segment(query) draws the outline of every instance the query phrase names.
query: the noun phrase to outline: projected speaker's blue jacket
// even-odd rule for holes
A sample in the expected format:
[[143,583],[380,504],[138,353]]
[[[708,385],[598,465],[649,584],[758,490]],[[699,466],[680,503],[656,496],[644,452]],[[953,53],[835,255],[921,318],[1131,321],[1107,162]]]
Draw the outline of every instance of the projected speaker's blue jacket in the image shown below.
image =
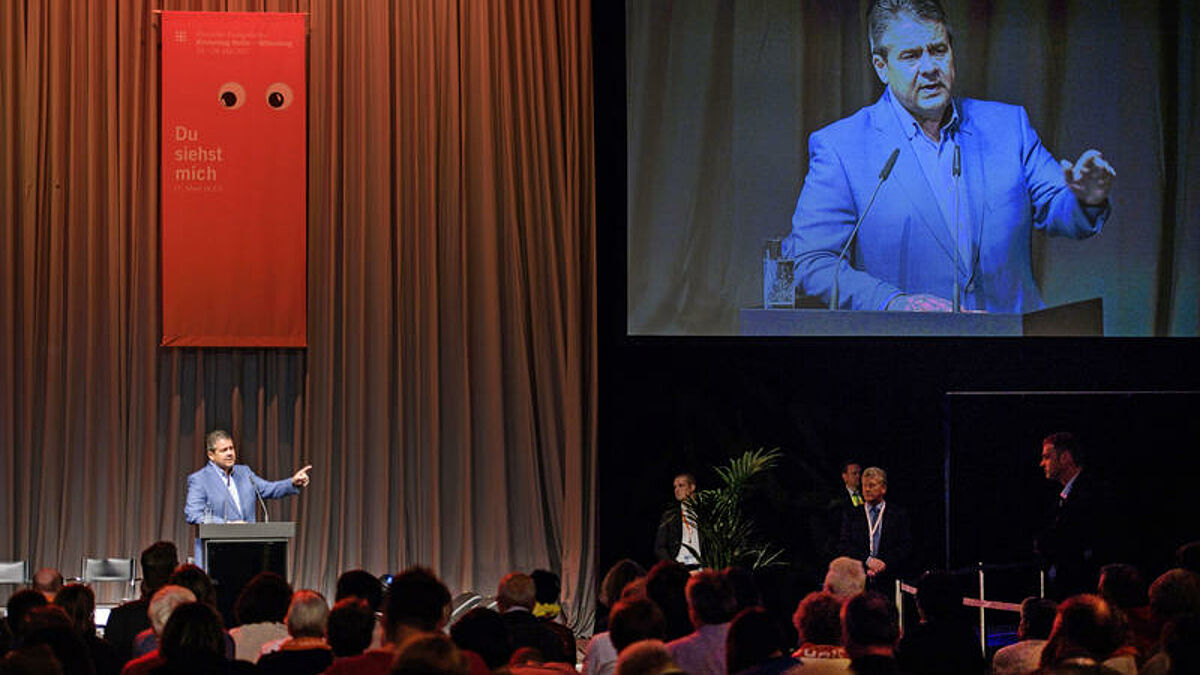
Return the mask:
[[[830,300],[835,261],[879,179],[879,173],[893,149],[900,148],[899,158],[860,230],[850,255],[838,276],[841,309],[881,310],[898,293],[927,293],[950,299],[954,289],[955,251],[951,231],[894,112],[886,91],[879,101],[810,135],[809,167],[793,218],[793,230],[784,243],[784,255],[796,259],[797,282],[806,294]],[[959,98],[960,127],[956,138],[962,152],[962,180],[968,198],[962,201],[961,224],[970,230],[971,256],[959,260],[958,273],[964,308],[999,312],[1028,312],[1044,306],[1031,270],[1031,235],[1035,228],[1052,235],[1085,238],[1098,232],[1111,212],[1107,207],[1091,221],[1066,185],[1060,166],[1042,145],[1023,108],[994,102]]]

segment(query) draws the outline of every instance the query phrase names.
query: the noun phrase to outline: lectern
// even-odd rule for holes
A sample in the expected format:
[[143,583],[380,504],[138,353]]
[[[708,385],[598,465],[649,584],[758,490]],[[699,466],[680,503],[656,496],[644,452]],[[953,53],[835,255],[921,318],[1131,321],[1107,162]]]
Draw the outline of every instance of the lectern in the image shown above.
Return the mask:
[[285,579],[290,579],[291,565],[289,544],[295,533],[295,522],[197,524],[197,538],[202,559],[196,563],[205,568],[216,587],[218,608],[228,625],[232,625],[234,603],[244,586],[256,575],[265,571],[275,572]]

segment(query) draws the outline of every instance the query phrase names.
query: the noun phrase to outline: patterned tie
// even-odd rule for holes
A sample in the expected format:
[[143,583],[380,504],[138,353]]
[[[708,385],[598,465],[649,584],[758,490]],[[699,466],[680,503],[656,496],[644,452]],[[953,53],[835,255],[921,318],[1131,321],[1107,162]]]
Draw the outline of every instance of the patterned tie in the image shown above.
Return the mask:
[[858,492],[851,492],[851,502],[853,507],[860,507],[863,503],[862,495]]

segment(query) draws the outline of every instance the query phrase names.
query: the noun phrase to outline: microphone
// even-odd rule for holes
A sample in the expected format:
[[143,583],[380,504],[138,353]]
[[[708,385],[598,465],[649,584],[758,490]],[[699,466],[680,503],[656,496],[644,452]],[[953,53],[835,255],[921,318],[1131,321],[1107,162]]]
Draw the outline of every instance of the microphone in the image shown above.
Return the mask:
[[955,142],[952,168],[953,180],[953,206],[955,239],[954,244],[954,261],[953,276],[954,282],[953,289],[952,312],[957,313],[961,312],[961,297],[959,268],[961,261],[960,249],[961,227],[959,212],[959,180],[961,176],[961,155],[960,146]]
[[249,480],[251,484],[258,502],[262,507],[265,523],[269,523],[269,515],[266,504],[261,495],[254,479],[256,476],[253,471],[248,469],[250,472]]
[[840,266],[866,217],[869,213],[879,191],[885,181],[889,177],[900,152],[900,148],[898,147],[893,150],[880,173],[878,182],[873,191],[866,207],[857,220],[847,241],[843,247],[835,263],[832,292],[829,310],[836,310],[839,305],[839,280]]

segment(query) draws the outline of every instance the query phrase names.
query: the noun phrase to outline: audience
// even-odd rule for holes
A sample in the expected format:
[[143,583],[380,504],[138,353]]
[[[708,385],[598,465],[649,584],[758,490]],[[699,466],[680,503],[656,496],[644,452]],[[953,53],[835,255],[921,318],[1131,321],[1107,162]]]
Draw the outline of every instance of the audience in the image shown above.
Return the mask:
[[151,626],[148,630],[155,636],[153,649],[127,663],[122,671],[122,675],[146,675],[166,662],[158,647],[163,631],[171,615],[179,605],[196,602],[196,597],[191,591],[183,587],[168,584],[160,588],[150,599],[147,613]]
[[[1137,675],[1200,673],[1200,576],[1183,566],[1160,575],[1148,589],[1136,567],[1113,563],[1102,568],[1096,595],[1073,596],[1056,608],[1052,601],[1028,597],[1021,605],[1018,642],[998,650],[989,670],[954,576],[930,572],[917,581],[918,622],[909,623],[901,640],[894,601],[884,595],[865,591],[861,563],[840,557],[830,562],[821,590],[806,594],[791,617],[800,640],[796,649],[777,618],[761,607],[762,597],[750,571],[737,568],[691,573],[674,561],[661,561],[645,576],[633,561],[622,561],[607,574],[599,597],[613,607],[592,639],[582,664],[583,675],[763,675],[827,673],[969,674],[1086,673]],[[216,611],[213,581],[195,565],[180,565],[168,574],[178,555],[172,543],[160,541],[142,552],[142,597],[112,610],[108,634],[128,647],[114,647],[96,634],[94,592],[80,583],[63,586],[50,567],[42,570],[39,586],[12,594],[4,627],[12,636],[0,646],[0,675],[17,672],[146,675],[150,673],[238,673],[461,675],[572,675],[575,636],[555,619],[562,616],[559,578],[547,570],[506,575],[497,588],[497,610],[477,606],[448,628],[451,593],[430,571],[414,567],[394,577],[388,588],[366,570],[350,570],[337,579],[338,602],[332,607],[314,590],[291,591],[284,578],[268,573],[257,576],[241,593],[234,610],[239,626],[226,635]],[[1179,548],[1176,562],[1193,567],[1200,562],[1200,542]],[[147,627],[132,640],[127,636],[142,620]],[[285,631],[272,642],[269,630]],[[125,654],[141,656],[124,664]]]
[[244,661],[228,659],[225,654],[227,637],[217,611],[206,602],[193,602],[180,605],[171,614],[162,632],[161,651],[164,663],[151,672],[155,675],[206,675],[248,673],[256,672],[254,665]]
[[390,670],[393,675],[469,675],[471,668],[467,656],[457,648],[451,639],[441,634],[430,633],[413,637],[402,644],[398,649]]
[[568,649],[558,635],[544,623],[538,620],[532,613],[536,598],[534,582],[530,576],[523,573],[515,572],[507,575],[502,579],[497,590],[496,599],[501,616],[511,635],[515,651],[520,651],[523,647],[537,651],[534,660],[542,662],[575,663],[573,645],[568,656]]
[[1018,630],[1018,642],[1004,647],[997,651],[992,660],[992,675],[1027,675],[1036,671],[1040,663],[1042,650],[1051,632],[1057,611],[1057,603],[1047,598],[1028,597],[1022,602]]
[[[1149,606],[1152,619],[1157,626],[1161,627],[1161,636],[1172,622],[1192,614],[1200,614],[1200,575],[1182,568],[1175,568],[1164,573],[1152,583],[1149,592]],[[1170,658],[1160,640],[1151,647],[1151,655],[1139,670],[1139,675],[1165,675],[1171,672]]]
[[862,562],[848,557],[842,556],[832,560],[829,564],[827,573],[825,577],[823,590],[831,594],[843,603],[858,594],[864,592],[866,581],[866,576]]
[[802,661],[795,673],[831,673],[848,671],[850,660],[842,645],[842,630],[840,614],[843,603],[831,593],[824,591],[816,591],[808,594],[798,605],[792,621],[799,636],[800,646],[792,655]]
[[874,591],[867,591],[848,600],[842,610],[843,644],[851,660],[850,669],[858,675],[878,675],[902,673],[895,658],[895,647],[899,637],[898,614],[896,607],[886,596]]
[[918,624],[909,628],[897,646],[896,657],[902,671],[932,675],[965,675],[984,672],[985,664],[978,636],[963,615],[962,594],[955,576],[945,572],[926,572],[917,583],[916,601],[921,620]]
[[1105,662],[1121,644],[1122,625],[1119,617],[1102,597],[1097,595],[1081,594],[1069,598],[1059,605],[1053,628],[1041,656],[1042,667],[1058,668],[1063,666],[1108,667]]
[[262,653],[273,651],[288,638],[289,630],[283,621],[293,598],[291,585],[281,576],[272,572],[262,572],[251,579],[242,590],[234,604],[234,615],[238,625],[228,632],[235,643],[235,655],[237,659],[254,663],[258,661]]
[[660,640],[644,640],[630,645],[623,651],[618,659],[614,675],[664,675],[680,673],[685,673],[673,661],[669,650]]
[[97,675],[117,675],[121,670],[121,664],[115,651],[109,643],[97,635],[94,617],[95,607],[95,597],[91,588],[82,584],[70,584],[65,586],[56,593],[53,604],[64,610],[75,630],[86,645]]
[[667,643],[672,659],[682,670],[690,675],[726,675],[726,641],[730,622],[733,617],[734,601],[733,593],[722,574],[710,570],[702,570],[691,576],[685,588],[690,618],[695,630],[690,634]]
[[740,611],[731,622],[726,640],[726,672],[730,675],[778,675],[800,664],[799,660],[790,655],[790,650],[779,623],[761,607],[750,607]]
[[488,668],[494,671],[506,665],[512,657],[514,650],[512,641],[508,628],[498,612],[489,608],[475,607],[462,616],[451,628],[451,638],[460,649],[472,651],[480,656]]
[[48,602],[53,602],[58,591],[62,589],[64,582],[61,572],[56,569],[50,568],[42,568],[35,573],[32,582],[32,588],[43,595]]
[[607,630],[607,618],[612,608],[620,598],[624,588],[634,579],[646,577],[647,573],[643,567],[631,559],[625,558],[614,564],[606,573],[600,585],[598,593],[597,621],[594,631],[599,632]]
[[667,640],[675,640],[691,633],[693,628],[689,614],[688,603],[685,590],[691,575],[683,564],[671,560],[663,560],[654,565],[646,577],[645,595],[658,605],[667,622]]
[[377,623],[374,614],[366,601],[355,596],[350,596],[337,601],[328,616],[326,638],[335,658],[359,655],[370,647]]
[[316,675],[325,671],[333,663],[333,653],[325,638],[329,609],[324,596],[314,590],[302,589],[294,593],[286,614],[285,621],[289,638],[280,645],[277,651],[263,654],[259,660],[259,672],[282,675]]
[[142,576],[139,598],[116,607],[110,612],[105,628],[105,637],[115,650],[118,660],[123,664],[133,659],[133,641],[139,633],[151,627],[148,611],[151,597],[161,588],[166,585],[168,579],[178,563],[177,549],[173,543],[165,541],[158,541],[143,550],[140,557]]

